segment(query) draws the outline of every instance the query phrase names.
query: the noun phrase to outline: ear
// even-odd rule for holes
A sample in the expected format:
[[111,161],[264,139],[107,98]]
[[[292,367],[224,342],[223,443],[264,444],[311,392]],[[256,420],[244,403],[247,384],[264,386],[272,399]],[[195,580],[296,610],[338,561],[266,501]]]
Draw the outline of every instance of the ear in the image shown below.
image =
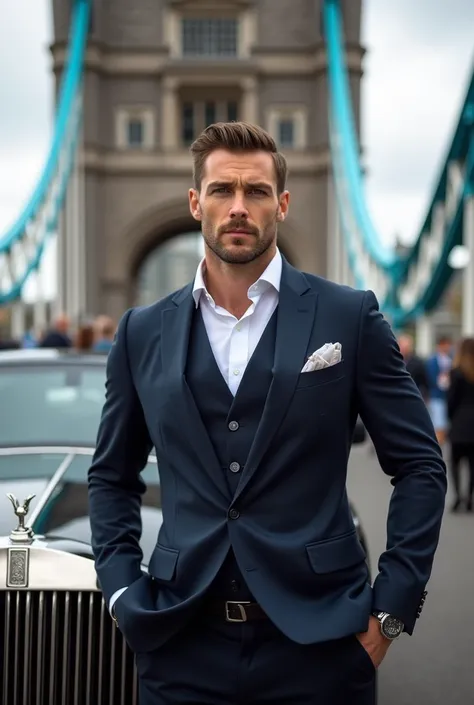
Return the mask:
[[288,191],[284,191],[279,198],[279,203],[277,213],[277,222],[283,222],[287,216],[289,205],[289,199],[290,195]]
[[199,193],[196,189],[192,188],[189,191],[189,205],[191,214],[193,218],[197,221],[201,221],[201,209],[199,201]]

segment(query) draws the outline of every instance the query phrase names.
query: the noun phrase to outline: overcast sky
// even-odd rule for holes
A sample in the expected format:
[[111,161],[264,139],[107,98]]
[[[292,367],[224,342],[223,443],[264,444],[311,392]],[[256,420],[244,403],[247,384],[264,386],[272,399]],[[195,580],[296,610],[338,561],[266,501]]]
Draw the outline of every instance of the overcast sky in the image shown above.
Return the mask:
[[[414,239],[423,219],[440,166],[457,118],[474,57],[474,0],[364,0],[363,43],[367,50],[362,88],[362,139],[367,170],[366,192],[374,223],[384,239],[389,241],[398,233],[406,243]],[[51,135],[52,103],[52,85],[51,62],[48,46],[52,39],[51,0],[16,0],[3,2],[0,37],[0,239],[27,199],[41,170]]]

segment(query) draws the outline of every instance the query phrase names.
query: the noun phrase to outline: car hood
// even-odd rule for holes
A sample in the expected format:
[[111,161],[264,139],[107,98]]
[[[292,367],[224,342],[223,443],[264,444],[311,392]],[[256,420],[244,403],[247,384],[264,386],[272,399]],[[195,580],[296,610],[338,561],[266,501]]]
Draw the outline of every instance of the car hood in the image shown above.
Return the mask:
[[13,494],[21,504],[31,494],[36,495],[29,506],[29,513],[30,515],[39,499],[45,491],[49,481],[48,478],[35,479],[26,479],[22,480],[14,479],[0,480],[0,536],[9,535],[12,530],[17,526],[18,520],[15,515],[14,510],[10,501],[6,496],[7,492]]

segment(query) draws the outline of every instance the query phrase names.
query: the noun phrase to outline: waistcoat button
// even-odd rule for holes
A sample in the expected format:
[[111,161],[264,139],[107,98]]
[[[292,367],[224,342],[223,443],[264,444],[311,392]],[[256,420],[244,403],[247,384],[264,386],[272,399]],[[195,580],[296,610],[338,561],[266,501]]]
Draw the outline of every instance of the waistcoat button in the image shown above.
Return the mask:
[[229,518],[233,519],[234,520],[239,518],[240,516],[240,515],[239,511],[234,508],[231,508],[229,512]]
[[234,473],[236,473],[240,471],[240,464],[237,462],[232,462],[229,467],[230,471]]
[[230,431],[234,431],[238,430],[239,426],[239,423],[236,421],[231,421],[228,425],[228,427]]

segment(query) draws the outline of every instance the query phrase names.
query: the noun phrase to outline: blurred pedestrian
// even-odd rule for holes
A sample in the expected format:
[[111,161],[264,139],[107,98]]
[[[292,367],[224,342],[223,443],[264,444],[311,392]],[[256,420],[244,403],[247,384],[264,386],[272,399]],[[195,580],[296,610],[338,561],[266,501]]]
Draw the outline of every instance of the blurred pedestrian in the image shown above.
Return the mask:
[[28,330],[24,335],[22,339],[21,346],[24,349],[32,349],[37,347],[38,343],[34,330]]
[[93,351],[100,353],[108,353],[112,345],[116,329],[116,326],[113,320],[108,316],[102,315],[97,317],[94,323],[94,342]]
[[94,328],[92,322],[83,322],[79,324],[74,340],[74,349],[79,352],[87,352],[92,350],[94,343]]
[[0,350],[13,350],[20,349],[21,347],[20,343],[16,340],[12,339],[8,339],[0,338]]
[[465,498],[466,509],[472,512],[474,495],[474,338],[465,338],[460,344],[450,376],[450,384],[447,393],[447,408],[450,425],[449,436],[451,451],[451,475],[455,497],[452,510],[458,511],[463,501],[460,479],[460,469],[462,460],[467,461],[469,469],[469,483],[468,492]]
[[398,341],[399,347],[405,361],[406,368],[412,377],[426,403],[429,396],[429,384],[425,361],[420,357],[414,353],[414,345],[412,336],[405,333],[399,336]]
[[50,329],[46,331],[46,332],[39,344],[39,348],[70,348],[72,345],[72,341],[70,335],[70,319],[64,314],[59,314],[54,321]]
[[436,352],[427,361],[426,368],[428,379],[429,408],[438,441],[442,447],[446,440],[447,424],[447,390],[449,386],[450,372],[452,365],[452,340],[447,336],[443,336],[438,339]]

